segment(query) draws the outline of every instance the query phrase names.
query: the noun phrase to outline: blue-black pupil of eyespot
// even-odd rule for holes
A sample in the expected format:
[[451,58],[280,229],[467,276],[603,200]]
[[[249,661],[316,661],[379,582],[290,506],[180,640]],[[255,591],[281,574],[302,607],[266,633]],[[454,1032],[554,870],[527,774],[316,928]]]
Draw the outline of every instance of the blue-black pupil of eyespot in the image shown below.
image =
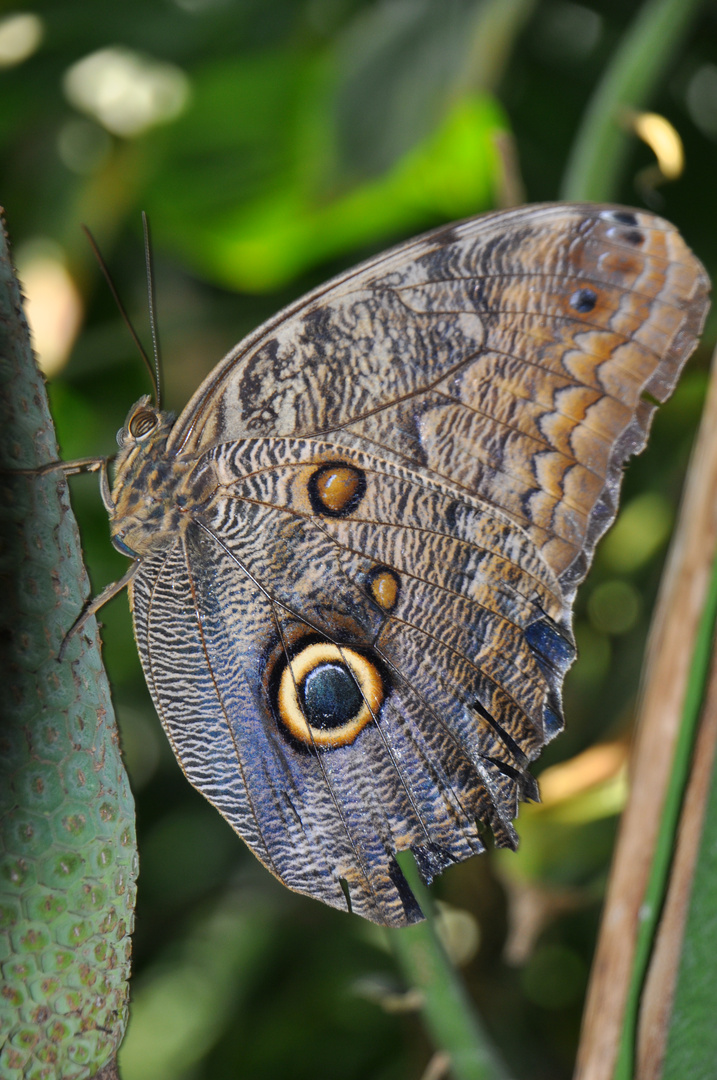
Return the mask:
[[587,313],[593,310],[597,302],[597,295],[594,290],[587,288],[582,288],[575,291],[572,295],[570,299],[571,306],[580,313]]
[[299,688],[301,703],[305,718],[309,725],[321,729],[339,728],[355,718],[361,709],[363,700],[360,690],[353,675],[345,665],[337,663],[322,663],[308,673]]

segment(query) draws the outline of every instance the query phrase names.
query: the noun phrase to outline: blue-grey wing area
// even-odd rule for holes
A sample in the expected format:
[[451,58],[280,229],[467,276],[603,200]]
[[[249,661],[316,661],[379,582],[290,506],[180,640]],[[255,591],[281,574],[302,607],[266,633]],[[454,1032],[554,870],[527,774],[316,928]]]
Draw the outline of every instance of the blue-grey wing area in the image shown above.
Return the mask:
[[[147,682],[175,754],[188,779],[217,808],[267,868],[291,888],[314,895],[335,907],[347,906],[329,852],[309,839],[293,806],[299,799],[290,766],[264,711],[252,674],[254,653],[272,619],[271,606],[221,548],[196,529],[169,551],[145,560],[131,587],[136,638]],[[327,809],[331,798],[324,784],[319,786],[315,799]]]

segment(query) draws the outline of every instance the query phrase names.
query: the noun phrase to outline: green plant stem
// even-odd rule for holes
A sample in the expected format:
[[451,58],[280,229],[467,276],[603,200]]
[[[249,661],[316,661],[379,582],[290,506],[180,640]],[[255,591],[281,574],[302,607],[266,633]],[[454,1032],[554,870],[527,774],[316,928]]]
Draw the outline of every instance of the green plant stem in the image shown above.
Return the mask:
[[137,866],[133,803],[119,749],[119,741],[94,618],[69,643],[62,661],[59,648],[86,598],[90,586],[82,562],[78,531],[67,500],[66,480],[61,470],[37,471],[41,466],[57,461],[58,453],[43,380],[35,365],[17,283],[0,221],[0,568],[3,602],[0,612],[0,669],[3,675],[0,750],[0,957],[4,987],[0,999],[0,1076],[5,1080],[52,1076],[70,1080],[112,1076],[112,1062],[126,1026],[131,939]]
[[608,201],[615,198],[629,147],[630,136],[623,123],[621,114],[627,110],[644,108],[672,59],[679,49],[684,37],[701,6],[703,0],[647,0],[628,30],[593,95],[574,141],[562,183],[561,198],[570,201]]
[[672,769],[665,799],[659,833],[656,842],[650,875],[642,906],[644,914],[637,936],[630,986],[626,1005],[620,1045],[614,1080],[633,1080],[637,1020],[640,998],[667,888],[676,835],[699,720],[708,682],[717,613],[717,561],[714,566],[697,634],[686,691],[681,724],[676,744]]
[[448,957],[436,932],[430,895],[422,882],[410,853],[400,853],[399,859],[400,866],[426,917],[425,921],[405,929],[389,931],[391,948],[408,985],[422,996],[421,1012],[428,1034],[437,1050],[445,1052],[450,1060],[449,1072],[453,1080],[507,1080],[508,1073],[482,1026],[458,973]]
[[[717,971],[713,963],[705,962],[705,957],[713,957],[717,951],[717,804],[717,754],[713,760],[710,790],[707,800],[684,934],[661,1080],[681,1080],[685,1077],[709,1076],[717,1059],[717,1028],[714,1023],[714,1004],[717,999]],[[705,723],[705,715],[703,711],[701,725]]]

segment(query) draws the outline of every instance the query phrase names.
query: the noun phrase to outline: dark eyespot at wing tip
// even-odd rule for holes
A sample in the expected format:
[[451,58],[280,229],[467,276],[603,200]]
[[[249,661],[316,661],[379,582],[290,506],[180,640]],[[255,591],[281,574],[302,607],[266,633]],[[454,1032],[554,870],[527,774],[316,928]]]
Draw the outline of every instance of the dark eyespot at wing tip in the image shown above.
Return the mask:
[[645,242],[646,237],[636,214],[628,210],[615,210],[609,209],[601,212],[599,216],[606,222],[615,226],[607,230],[607,235],[635,246],[639,246]]
[[638,226],[638,221],[637,217],[632,211],[626,211],[617,210],[613,211],[608,211],[607,214],[611,220],[629,226]]
[[571,295],[569,303],[574,310],[581,314],[585,314],[590,312],[594,309],[598,299],[597,293],[591,288],[584,287],[578,289]]

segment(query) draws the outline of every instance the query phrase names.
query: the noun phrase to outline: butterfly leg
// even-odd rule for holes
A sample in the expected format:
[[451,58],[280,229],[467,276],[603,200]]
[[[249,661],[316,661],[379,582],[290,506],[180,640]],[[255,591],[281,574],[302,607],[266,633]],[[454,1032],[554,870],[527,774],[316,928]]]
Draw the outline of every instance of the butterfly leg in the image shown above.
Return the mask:
[[103,503],[108,512],[112,512],[115,508],[111,493],[107,466],[108,462],[106,458],[83,458],[65,462],[61,461],[53,462],[31,469],[18,469],[12,471],[21,475],[40,476],[56,471],[62,471],[66,476],[86,472],[100,472],[100,490]]
[[108,585],[95,597],[86,604],[77,619],[67,633],[58,652],[58,661],[61,662],[70,640],[102,606],[125,588],[133,578],[140,565],[140,560],[136,560],[129,568],[122,578]]

